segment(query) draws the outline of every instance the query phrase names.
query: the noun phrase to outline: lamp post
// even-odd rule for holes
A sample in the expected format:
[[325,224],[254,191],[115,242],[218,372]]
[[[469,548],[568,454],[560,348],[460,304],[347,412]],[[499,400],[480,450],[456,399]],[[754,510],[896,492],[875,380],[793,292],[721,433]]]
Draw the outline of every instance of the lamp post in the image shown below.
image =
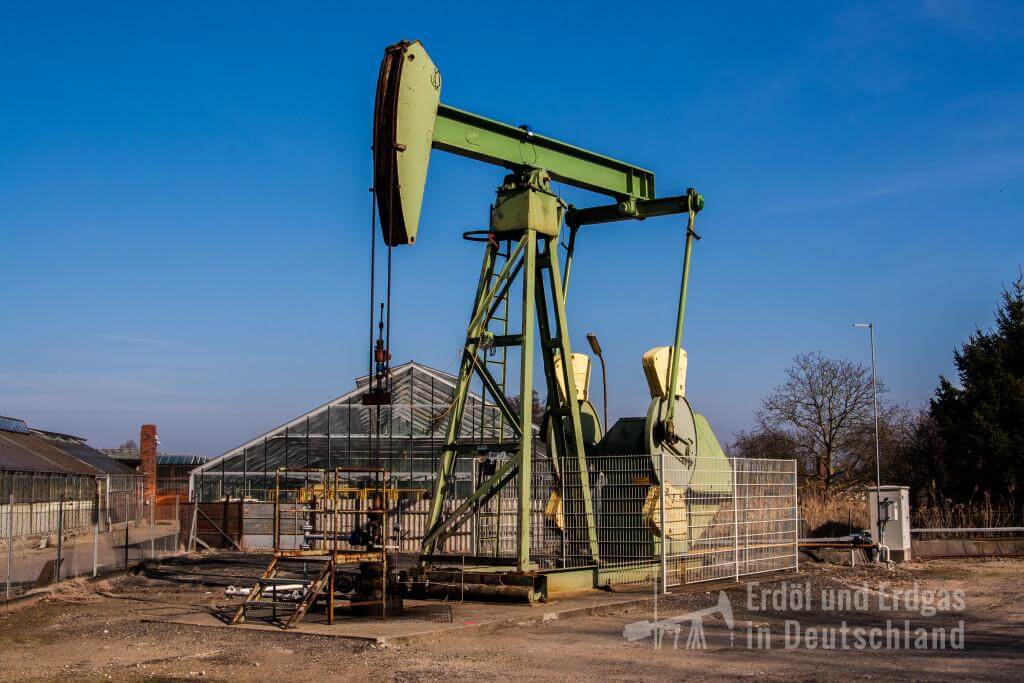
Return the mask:
[[876,368],[876,358],[873,321],[868,323],[853,323],[853,327],[860,328],[868,328],[870,336],[872,379],[872,389],[873,403],[876,473],[876,513],[878,532],[877,544],[881,545],[883,528],[881,511],[880,468],[879,423],[877,393]]
[[605,359],[604,361],[601,347],[595,333],[591,332],[587,334],[588,342],[592,350],[599,359],[601,364],[602,376],[603,398],[603,414],[604,420],[603,431],[609,430],[608,419],[607,389]]

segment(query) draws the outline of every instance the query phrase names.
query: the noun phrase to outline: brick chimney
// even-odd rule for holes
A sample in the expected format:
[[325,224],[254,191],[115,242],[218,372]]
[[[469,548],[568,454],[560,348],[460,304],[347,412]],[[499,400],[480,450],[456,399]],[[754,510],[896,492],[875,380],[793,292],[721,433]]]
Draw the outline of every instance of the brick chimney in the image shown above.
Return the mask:
[[147,503],[155,503],[156,493],[157,466],[156,461],[158,444],[157,439],[157,426],[150,424],[146,424],[141,427],[139,446],[140,452],[141,468],[144,475],[144,498]]

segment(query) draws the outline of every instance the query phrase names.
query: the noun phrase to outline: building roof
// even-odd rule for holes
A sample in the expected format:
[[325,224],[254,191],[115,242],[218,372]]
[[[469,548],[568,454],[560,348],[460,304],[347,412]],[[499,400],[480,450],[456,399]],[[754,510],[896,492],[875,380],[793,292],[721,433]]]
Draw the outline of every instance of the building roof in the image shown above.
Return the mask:
[[117,460],[129,462],[133,465],[139,465],[141,462],[141,455],[138,447],[117,447],[115,448],[101,448],[100,450],[107,456]]
[[[391,368],[390,378],[391,404],[378,406],[364,406],[361,401],[371,386],[367,376],[357,378],[355,389],[260,435],[202,464],[194,472],[234,469],[244,470],[245,449],[258,448],[274,451],[273,445],[284,441],[307,438],[317,442],[333,439],[382,437],[429,440],[433,443],[443,443],[457,378],[450,374],[411,361]],[[501,418],[500,409],[490,396],[486,402],[476,393],[468,392],[459,439],[476,439],[515,438],[511,426]],[[269,457],[266,467],[276,467],[284,464],[280,457]]]
[[183,454],[157,453],[157,465],[184,466],[197,466],[205,463],[210,459],[206,456],[195,454]]
[[30,428],[22,419],[0,416],[0,470],[97,476],[109,474],[121,474],[138,475],[137,471],[108,457],[87,445],[84,438],[71,435]]
[[39,472],[70,474],[99,475],[102,471],[78,459],[33,434],[7,431],[0,431],[0,470]]
[[28,433],[28,428],[25,422],[22,420],[15,418],[0,416],[0,431],[6,431],[16,433]]
[[102,452],[87,445],[85,439],[76,436],[36,429],[31,429],[31,433],[75,458],[94,468],[104,474],[140,474],[137,470],[108,456]]
[[[188,454],[157,452],[157,465],[196,466],[203,464],[209,460],[210,456],[198,454]],[[100,450],[103,455],[118,462],[133,466],[141,465],[141,456],[138,448],[129,448],[119,447],[117,448],[104,448]]]

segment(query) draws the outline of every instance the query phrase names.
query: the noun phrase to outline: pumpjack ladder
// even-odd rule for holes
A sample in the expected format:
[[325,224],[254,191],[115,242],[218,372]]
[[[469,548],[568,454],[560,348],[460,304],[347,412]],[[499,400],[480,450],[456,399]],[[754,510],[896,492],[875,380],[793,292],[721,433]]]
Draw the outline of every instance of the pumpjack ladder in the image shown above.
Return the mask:
[[[493,556],[500,556],[502,549],[502,497],[500,493],[494,497],[493,509],[485,509],[488,505],[478,506],[474,518],[474,555],[481,556],[480,547],[490,544]],[[494,378],[502,396],[506,396],[508,346],[502,344],[483,349],[483,366]],[[497,338],[507,338],[510,312],[509,299],[510,288],[504,288],[496,300],[495,313],[488,321],[486,330]],[[485,436],[487,425],[487,404],[488,390],[485,384],[481,391],[481,411],[480,430],[477,435],[481,442],[495,437],[498,442],[504,442],[506,421],[504,413],[499,410],[492,437]],[[496,289],[501,283],[500,274],[511,256],[511,248],[508,241],[500,243],[495,253],[495,262],[489,287]],[[477,484],[475,472],[473,486]]]

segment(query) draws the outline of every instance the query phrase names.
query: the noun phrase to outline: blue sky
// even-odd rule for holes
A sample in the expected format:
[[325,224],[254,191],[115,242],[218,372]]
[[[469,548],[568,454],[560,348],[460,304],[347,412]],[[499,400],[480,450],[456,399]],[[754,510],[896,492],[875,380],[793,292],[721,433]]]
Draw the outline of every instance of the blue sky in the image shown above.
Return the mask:
[[[515,11],[497,4],[175,3],[171,5],[10,3],[0,28],[0,289],[0,412],[107,447],[137,434],[141,422],[157,422],[164,449],[215,454],[351,388],[365,366],[372,93],[383,47],[402,38],[420,38],[445,76],[443,101],[651,168],[663,195],[696,186],[707,198],[694,265],[685,343],[690,359],[688,395],[724,439],[750,426],[753,412],[795,354],[808,350],[867,362],[867,336],[849,323],[869,319],[877,323],[879,366],[894,400],[921,406],[973,327],[990,325],[999,287],[1013,278],[1024,258],[1024,8],[1019,4],[932,1],[897,3],[732,4],[719,9],[650,2],[641,13],[623,13],[621,4],[568,3]],[[571,332],[582,349],[585,331],[597,331],[607,352],[612,416],[643,415],[648,401],[639,359],[645,349],[671,341],[683,237],[678,218],[592,228],[581,238],[570,300]],[[461,241],[461,231],[482,226],[502,170],[435,152],[418,244],[395,252],[394,355],[452,369],[478,271],[479,246]],[[569,192],[578,204],[603,200]]]

